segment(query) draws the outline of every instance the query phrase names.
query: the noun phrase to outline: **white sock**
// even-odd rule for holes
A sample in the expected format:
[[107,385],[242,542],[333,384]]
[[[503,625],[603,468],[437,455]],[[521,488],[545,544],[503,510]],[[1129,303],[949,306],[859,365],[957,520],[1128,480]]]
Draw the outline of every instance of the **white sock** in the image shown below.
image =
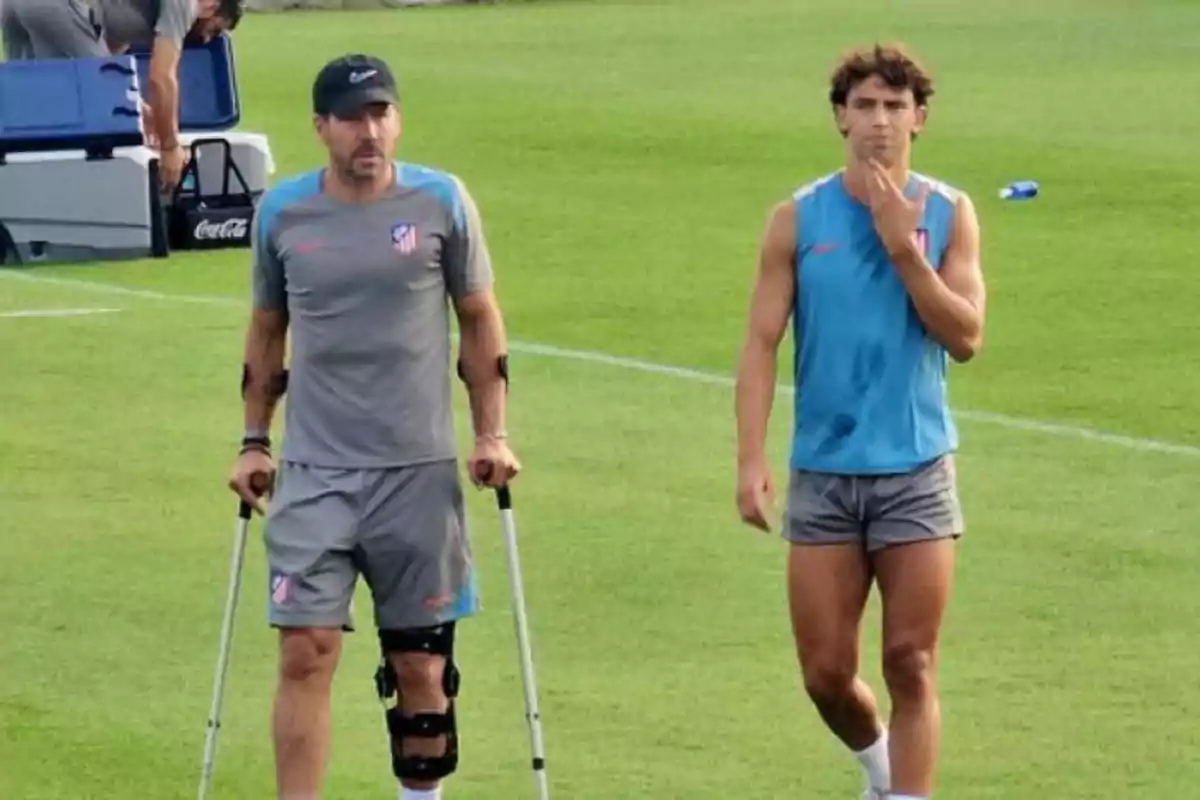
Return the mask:
[[412,789],[401,787],[400,796],[399,800],[441,800],[441,787],[425,790]]
[[[855,751],[854,755],[862,766],[870,787],[877,790],[886,790],[890,788],[890,767],[888,753],[888,735],[886,727],[875,743],[860,751]],[[904,798],[896,795],[901,800],[912,800],[912,798]]]

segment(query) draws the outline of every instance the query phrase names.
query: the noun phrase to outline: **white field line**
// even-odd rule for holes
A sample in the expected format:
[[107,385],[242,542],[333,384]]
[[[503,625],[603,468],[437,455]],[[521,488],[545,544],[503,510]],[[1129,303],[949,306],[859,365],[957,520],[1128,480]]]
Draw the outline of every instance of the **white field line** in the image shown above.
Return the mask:
[[[954,413],[961,419],[1019,430],[1090,441],[1133,450],[1200,458],[1200,446],[1121,434],[1088,427],[967,409],[955,409]],[[510,341],[509,346],[512,352],[577,361],[666,376],[695,382],[729,387],[734,384],[733,378],[727,375],[671,365],[662,364],[589,350],[566,348],[532,342]],[[0,277],[37,284],[60,286],[77,290],[170,302],[180,302],[248,309],[248,302],[227,296],[217,295],[169,293],[145,289],[133,289],[100,282],[36,275],[11,269],[0,269]],[[781,394],[790,395],[794,391],[790,385],[782,384],[777,388]]]
[[112,308],[64,308],[60,309],[25,309],[6,311],[0,311],[0,318],[42,318],[75,317],[119,312],[122,309]]

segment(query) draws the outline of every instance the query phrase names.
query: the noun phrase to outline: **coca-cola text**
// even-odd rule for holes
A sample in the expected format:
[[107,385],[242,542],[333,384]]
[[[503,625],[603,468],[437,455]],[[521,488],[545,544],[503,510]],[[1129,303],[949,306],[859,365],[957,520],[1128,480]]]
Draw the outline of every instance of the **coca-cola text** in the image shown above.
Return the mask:
[[249,225],[249,220],[242,218],[230,218],[218,223],[211,222],[205,219],[199,220],[194,229],[194,238],[198,241],[224,241],[239,240],[245,238]]

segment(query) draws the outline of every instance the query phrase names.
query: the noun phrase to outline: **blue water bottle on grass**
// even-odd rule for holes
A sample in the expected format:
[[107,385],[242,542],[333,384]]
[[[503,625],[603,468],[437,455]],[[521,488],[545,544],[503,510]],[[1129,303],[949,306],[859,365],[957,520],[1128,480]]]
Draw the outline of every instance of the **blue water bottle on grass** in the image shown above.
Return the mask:
[[1040,188],[1038,182],[1031,180],[1024,180],[1011,183],[1000,190],[999,195],[1001,199],[1010,200],[1022,200],[1034,198],[1039,194]]

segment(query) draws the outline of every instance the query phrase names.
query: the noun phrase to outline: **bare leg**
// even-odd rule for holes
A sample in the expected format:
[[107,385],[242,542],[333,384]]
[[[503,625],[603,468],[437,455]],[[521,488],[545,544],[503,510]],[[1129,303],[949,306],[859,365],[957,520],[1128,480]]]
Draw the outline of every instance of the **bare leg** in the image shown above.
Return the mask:
[[870,688],[857,677],[861,620],[871,583],[870,564],[861,545],[855,544],[818,545],[791,545],[788,566],[788,594],[794,636],[806,690],[824,721],[833,733],[852,750],[860,751],[874,743],[882,733],[876,702]]
[[879,552],[874,559],[883,603],[883,670],[891,698],[890,753],[893,792],[926,797],[932,792],[940,737],[940,708],[936,684],[936,667],[938,636],[945,608],[951,592],[955,560],[955,544],[953,539],[940,539],[889,547]]
[[342,634],[339,629],[298,628],[281,630],[279,677],[272,718],[275,747],[278,800],[318,800],[329,751],[330,694],[333,676],[340,652]]
[[[415,652],[405,652],[389,656],[397,677],[403,715],[410,717],[422,713],[442,714],[447,711],[449,703],[444,691],[443,679],[446,660],[444,656]],[[444,755],[446,748],[446,737],[442,735],[435,737],[423,737],[405,736],[403,740],[403,755],[434,757]],[[401,781],[403,787],[416,790],[426,790],[437,788],[439,781],[405,779]]]

